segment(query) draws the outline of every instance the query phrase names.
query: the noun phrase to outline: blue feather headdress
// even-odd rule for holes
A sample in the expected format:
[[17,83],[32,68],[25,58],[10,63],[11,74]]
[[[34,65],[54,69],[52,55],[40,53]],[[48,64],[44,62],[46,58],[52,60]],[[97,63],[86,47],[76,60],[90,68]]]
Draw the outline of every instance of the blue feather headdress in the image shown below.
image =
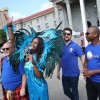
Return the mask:
[[25,56],[29,46],[30,46],[31,43],[33,39],[37,36],[43,38],[44,42],[44,48],[43,53],[39,62],[39,66],[41,66],[44,71],[45,69],[45,77],[51,77],[55,68],[57,62],[59,62],[61,55],[62,46],[64,45],[64,41],[62,37],[62,32],[64,31],[60,30],[52,29],[44,31],[40,33],[36,33],[34,29],[30,27],[31,31],[32,32],[27,31],[26,29],[22,29],[18,30],[16,34],[15,35],[15,40],[17,49],[13,55],[11,56],[10,60],[12,65],[15,66],[15,71],[17,67],[20,62],[20,61],[24,61],[24,56]]

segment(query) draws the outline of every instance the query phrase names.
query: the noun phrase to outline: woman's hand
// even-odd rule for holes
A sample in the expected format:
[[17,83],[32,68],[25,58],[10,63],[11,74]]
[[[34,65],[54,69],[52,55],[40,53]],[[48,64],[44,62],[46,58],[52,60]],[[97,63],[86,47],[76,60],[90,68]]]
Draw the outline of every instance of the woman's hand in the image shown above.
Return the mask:
[[31,61],[33,61],[33,57],[32,54],[27,54],[26,57],[28,59]]
[[28,54],[26,55],[26,59],[27,59],[33,63],[34,64],[36,64],[33,58],[32,54]]
[[28,58],[30,62],[31,61],[33,65],[34,71],[36,75],[38,78],[43,77],[43,73],[40,71],[39,71],[35,61],[32,55],[33,54],[27,54],[26,56],[27,60]]
[[8,14],[4,13],[4,15],[8,25],[11,25],[13,20],[13,17],[9,17]]

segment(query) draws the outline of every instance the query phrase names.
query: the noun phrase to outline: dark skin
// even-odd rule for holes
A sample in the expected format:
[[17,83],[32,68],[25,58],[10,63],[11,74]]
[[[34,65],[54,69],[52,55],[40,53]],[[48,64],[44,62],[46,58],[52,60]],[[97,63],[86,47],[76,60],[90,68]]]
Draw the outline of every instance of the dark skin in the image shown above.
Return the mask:
[[[90,33],[90,34],[86,36],[87,41],[91,42],[94,46],[100,44],[99,37],[100,32],[98,28],[96,27],[92,27],[88,28],[87,32]],[[86,57],[85,60],[83,71],[83,76],[85,77],[89,77],[94,75],[100,73],[100,69],[96,70],[88,70],[88,66],[87,65],[88,63],[88,59]]]
[[34,71],[37,77],[39,78],[43,76],[43,73],[39,71],[34,60],[33,56],[31,55],[33,54],[37,54],[38,50],[38,46],[39,42],[38,38],[37,38],[33,39],[33,40],[31,44],[32,48],[33,46],[33,50],[32,54],[31,54],[29,54],[25,57],[27,58],[32,62],[34,69]]
[[27,58],[32,62],[34,69],[34,71],[37,77],[39,78],[43,76],[43,73],[39,71],[37,67],[33,58],[32,54],[28,54],[26,57]]

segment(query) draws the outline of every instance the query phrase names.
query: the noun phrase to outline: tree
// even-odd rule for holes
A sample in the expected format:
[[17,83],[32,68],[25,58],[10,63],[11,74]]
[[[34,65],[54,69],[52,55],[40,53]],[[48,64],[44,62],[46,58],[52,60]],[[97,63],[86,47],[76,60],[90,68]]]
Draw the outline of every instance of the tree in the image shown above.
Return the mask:
[[2,29],[0,29],[0,47],[7,41],[6,32]]

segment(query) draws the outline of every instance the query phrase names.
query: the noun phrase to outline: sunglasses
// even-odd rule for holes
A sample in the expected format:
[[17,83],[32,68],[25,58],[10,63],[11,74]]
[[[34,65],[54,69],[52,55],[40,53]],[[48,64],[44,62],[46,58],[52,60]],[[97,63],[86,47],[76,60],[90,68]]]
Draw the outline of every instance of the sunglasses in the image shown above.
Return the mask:
[[87,33],[85,33],[87,37],[88,35],[92,33],[86,32]]
[[63,35],[65,36],[66,35],[70,36],[71,34],[72,33],[67,33],[65,31]]
[[7,50],[6,51],[10,49],[11,48],[13,47],[8,47],[10,48],[2,48],[3,51]]
[[10,49],[11,48],[2,48],[3,51],[7,50],[6,51]]

